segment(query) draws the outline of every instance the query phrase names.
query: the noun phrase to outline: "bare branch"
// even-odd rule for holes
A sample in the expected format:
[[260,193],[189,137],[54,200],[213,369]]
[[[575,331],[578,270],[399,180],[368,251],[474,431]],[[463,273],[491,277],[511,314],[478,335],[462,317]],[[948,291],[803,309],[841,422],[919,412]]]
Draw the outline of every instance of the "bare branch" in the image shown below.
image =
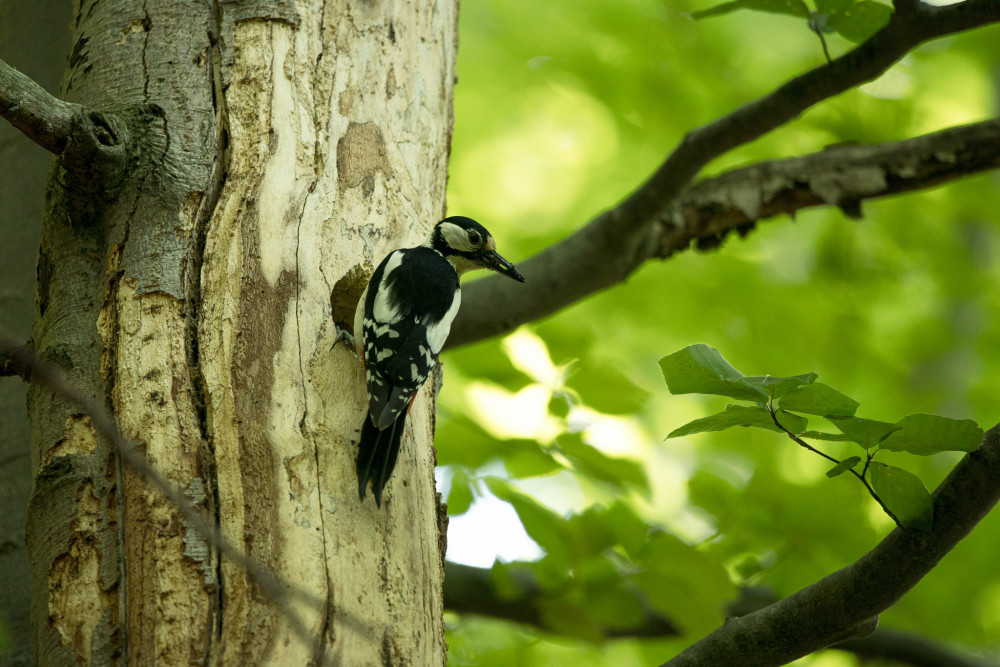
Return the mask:
[[817,206],[838,206],[850,217],[860,217],[862,202],[926,188],[1000,167],[1000,119],[965,125],[907,140],[874,145],[850,144],[838,145],[807,156],[761,163],[721,174],[697,183],[681,196],[659,224],[660,237],[651,241],[649,256],[665,257],[689,247],[692,241],[722,236],[734,229],[741,229],[757,221]]
[[0,351],[0,377],[9,376],[14,376],[19,377],[26,382],[30,380],[31,372],[31,368],[21,362],[19,358],[12,353]]
[[29,138],[50,152],[60,154],[65,147],[72,130],[74,116],[82,107],[62,101],[51,95],[35,82],[0,59],[0,114]]
[[[494,589],[490,570],[449,562],[445,562],[444,600],[446,609],[462,614],[470,614],[527,625],[544,631],[549,629],[539,611],[539,603],[542,593],[529,582],[525,582],[520,596],[514,599],[499,596]],[[998,667],[996,663],[964,654],[917,634],[881,628],[868,637],[850,639],[830,648],[850,652],[862,657],[889,659],[915,667]],[[630,627],[610,628],[605,631],[604,638],[661,638],[678,636],[678,631],[673,621],[647,609],[641,622]],[[758,610],[774,601],[773,594],[744,588],[740,600],[726,607],[733,615],[744,615]]]
[[[510,621],[543,629],[549,629],[542,616],[540,603],[544,594],[531,582],[524,582],[521,597],[510,599],[499,596],[494,589],[490,570],[447,562],[445,567],[444,602],[445,608],[464,614],[473,614]],[[631,627],[611,627],[602,629],[604,637],[656,637],[677,636],[678,631],[671,621],[646,608],[644,621],[639,625]]]
[[996,661],[961,654],[925,637],[911,633],[888,629],[880,629],[868,637],[851,639],[830,648],[850,652],[862,658],[888,660],[916,667],[997,667]]
[[1000,429],[1000,424],[987,431],[981,449],[966,455],[934,493],[934,527],[931,533],[897,528],[861,559],[785,599],[749,615],[733,619],[665,664],[674,667],[713,664],[730,664],[738,656],[740,664],[749,667],[781,665],[840,641],[871,634],[876,627],[878,615],[893,604],[937,565],[941,558],[960,542],[1000,499]]
[[625,280],[648,256],[654,223],[664,219],[695,175],[711,160],[790,121],[815,104],[880,76],[920,42],[1000,21],[1000,4],[994,0],[967,0],[961,3],[942,7],[919,6],[918,11],[895,14],[888,25],[852,51],[785,83],[773,92],[713,122],[689,133],[654,174],[616,207],[601,214],[567,238],[518,265],[528,280],[524,285],[505,284],[497,277],[488,277],[468,285],[463,306],[454,324],[448,344],[461,345],[509,331],[518,325],[544,317],[588,295]]

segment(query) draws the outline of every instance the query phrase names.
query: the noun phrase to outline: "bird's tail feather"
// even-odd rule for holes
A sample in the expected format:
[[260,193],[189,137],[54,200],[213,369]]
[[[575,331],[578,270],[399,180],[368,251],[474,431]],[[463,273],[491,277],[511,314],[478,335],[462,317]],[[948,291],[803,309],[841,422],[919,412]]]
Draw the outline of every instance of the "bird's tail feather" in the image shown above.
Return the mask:
[[363,424],[356,463],[359,486],[359,496],[363,500],[370,480],[377,505],[380,508],[382,493],[397,460],[407,412],[401,412],[388,428],[379,430],[367,413]]

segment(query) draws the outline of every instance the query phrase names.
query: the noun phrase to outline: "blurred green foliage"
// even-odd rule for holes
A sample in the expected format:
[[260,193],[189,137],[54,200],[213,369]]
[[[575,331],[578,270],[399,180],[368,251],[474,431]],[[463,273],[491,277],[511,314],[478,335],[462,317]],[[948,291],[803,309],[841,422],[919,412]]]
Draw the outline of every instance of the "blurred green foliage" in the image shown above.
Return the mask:
[[[715,253],[686,252],[643,268],[626,282],[507,337],[447,352],[436,439],[449,512],[462,515],[488,494],[511,503],[543,555],[535,562],[496,565],[495,588],[515,598],[523,575],[546,594],[543,616],[557,632],[544,632],[500,622],[448,615],[449,662],[454,665],[616,665],[660,663],[722,622],[724,605],[742,585],[766,586],[782,597],[861,557],[893,526],[850,474],[827,478],[831,464],[766,430],[740,429],[663,440],[676,427],[725,409],[725,398],[668,394],[656,361],[671,352],[700,341],[721,349],[740,370],[788,375],[810,370],[862,404],[861,416],[894,418],[913,413],[938,414],[991,426],[1000,420],[996,379],[1000,371],[1000,175],[989,174],[864,206],[864,220],[852,221],[836,210],[814,210],[761,224],[744,240],[731,238]],[[790,77],[826,62],[819,39],[801,16],[745,11],[694,21],[690,15],[718,4],[707,0],[555,0],[543,3],[472,0],[462,4],[449,213],[476,216],[496,234],[505,255],[515,262],[562,238],[640,184],[687,132],[771,91]],[[888,142],[998,115],[999,30],[988,28],[927,44],[909,55],[878,81],[825,102],[785,127],[715,160],[703,176],[762,160],[802,155],[838,142]],[[882,624],[1000,655],[1000,514],[993,512],[937,569],[881,618]],[[680,626],[681,638],[594,642],[602,630],[627,626],[637,617],[636,597]],[[911,471],[933,490],[961,454],[920,457],[885,451],[878,458]],[[833,58],[853,47],[849,28],[825,35]],[[828,441],[823,449],[840,460],[859,453],[855,443]],[[852,665],[853,659],[830,653],[801,660],[801,664]]]

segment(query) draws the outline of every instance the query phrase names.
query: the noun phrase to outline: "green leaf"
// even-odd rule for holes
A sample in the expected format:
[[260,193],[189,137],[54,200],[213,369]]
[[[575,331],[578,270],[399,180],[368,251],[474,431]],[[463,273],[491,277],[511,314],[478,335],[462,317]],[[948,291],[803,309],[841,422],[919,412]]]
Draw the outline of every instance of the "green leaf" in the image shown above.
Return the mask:
[[[669,434],[668,438],[683,436],[703,432],[719,431],[738,426],[747,427],[756,427],[774,431],[782,431],[774,423],[770,414],[767,409],[759,406],[750,406],[728,405],[724,412],[698,419],[676,429]],[[785,412],[779,410],[778,417],[780,423],[794,433],[799,433],[805,429],[808,423],[806,419],[800,416]]]
[[838,11],[831,11],[826,18],[826,25],[834,30],[849,40],[857,43],[866,40],[887,24],[893,13],[892,7],[870,0],[862,0],[844,6]]
[[674,394],[698,393],[726,396],[742,400],[759,401],[767,401],[769,396],[762,388],[749,382],[747,378],[724,359],[719,351],[705,344],[695,344],[660,359],[659,363],[669,390]]
[[454,470],[450,480],[450,488],[446,502],[447,504],[447,511],[450,516],[455,516],[463,514],[467,512],[473,500],[473,495],[471,485],[471,481],[467,472],[463,469],[459,468]]
[[785,377],[776,377],[768,375],[762,376],[754,376],[746,378],[747,382],[753,385],[758,386],[767,394],[769,398],[776,399],[801,386],[812,384],[818,376],[815,372],[801,375]]
[[842,474],[856,465],[861,461],[861,457],[857,456],[852,456],[843,460],[826,473],[827,477],[832,478]]
[[781,398],[780,405],[785,410],[823,416],[853,416],[859,405],[858,402],[835,389],[823,383],[814,383],[796,387]]
[[567,434],[559,438],[555,446],[570,460],[577,472],[589,478],[610,484],[621,490],[636,489],[648,495],[649,485],[643,465],[635,460],[608,456],[590,445],[585,443],[576,434]]
[[899,429],[898,425],[876,420],[854,417],[837,417],[829,416],[829,421],[852,441],[860,445],[866,449],[870,449],[880,443],[893,432]]
[[692,18],[701,19],[725,14],[742,9],[747,9],[772,13],[786,14],[799,17],[808,18],[810,12],[802,0],[734,0],[710,8],[692,13]]
[[849,6],[858,0],[815,0],[815,4],[817,9],[817,13],[822,14],[830,14],[844,11]]
[[569,385],[578,392],[584,404],[606,414],[634,414],[641,409],[648,397],[648,392],[637,385],[626,375],[612,366],[599,364],[576,364],[568,380]]
[[984,433],[977,423],[971,420],[955,420],[944,417],[922,414],[914,414],[904,418],[897,423],[898,429],[881,443],[881,448],[893,451],[902,451],[920,455],[930,455],[945,451],[956,451],[971,452],[979,448],[983,441]]
[[926,532],[930,532],[933,524],[933,501],[925,486],[919,478],[905,470],[877,462],[873,462],[870,468],[871,483],[874,490],[889,509],[905,526],[914,527]]
[[841,433],[828,433],[824,432],[807,430],[799,434],[801,438],[829,441],[848,441],[851,439]]
[[617,543],[621,545],[630,556],[634,558],[645,542],[650,529],[649,525],[639,517],[631,506],[620,501],[616,501],[605,511],[605,519],[611,528]]
[[548,475],[563,468],[558,461],[554,460],[549,452],[545,451],[535,440],[506,440],[500,455],[505,467],[514,478],[527,478]]
[[652,607],[676,622],[684,634],[699,636],[718,626],[722,621],[722,608],[738,591],[717,557],[686,544],[674,536],[663,533],[653,533],[648,538],[642,553],[636,562],[640,570],[630,575],[630,580],[641,590]]

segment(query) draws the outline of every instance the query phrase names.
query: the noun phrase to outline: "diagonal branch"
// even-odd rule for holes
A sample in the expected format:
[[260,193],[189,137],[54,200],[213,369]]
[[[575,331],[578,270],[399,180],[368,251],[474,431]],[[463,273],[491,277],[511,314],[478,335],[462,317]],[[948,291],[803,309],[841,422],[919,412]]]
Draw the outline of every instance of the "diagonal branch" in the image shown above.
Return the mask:
[[[491,570],[446,561],[445,568],[444,601],[446,609],[461,614],[469,614],[526,625],[544,631],[549,630],[539,610],[545,594],[529,582],[524,582],[519,596],[513,600],[499,595],[493,587]],[[998,667],[996,662],[977,658],[950,648],[921,635],[889,629],[881,628],[868,637],[854,638],[831,647],[870,659],[890,659],[914,667]],[[652,610],[646,609],[642,620],[637,625],[605,629],[604,638],[662,638],[679,636],[675,623]],[[747,615],[775,601],[771,593],[745,588],[739,600],[727,606],[727,613],[734,615]]]
[[1000,500],[1000,429],[1000,424],[987,431],[981,449],[967,455],[934,492],[934,527],[931,533],[897,528],[859,560],[786,598],[761,610],[728,622],[665,664],[671,667],[729,664],[738,656],[740,665],[759,667],[783,664],[851,637],[870,635],[876,627],[878,615],[897,601],[939,563]]
[[73,128],[73,119],[82,108],[78,105],[65,102],[51,95],[35,82],[5,62],[0,59],[0,114],[25,135],[50,152],[60,154],[65,147]]
[[919,44],[935,38],[1000,21],[1000,3],[993,0],[969,0],[955,5],[932,7],[921,3],[894,14],[888,25],[852,51],[785,83],[773,92],[689,133],[658,169],[616,207],[601,214],[567,238],[518,265],[528,280],[525,285],[507,285],[492,276],[468,285],[463,307],[455,321],[448,344],[461,345],[506,332],[521,324],[542,318],[588,295],[624,280],[649,257],[650,236],[656,233],[653,223],[664,219],[692,179],[709,161],[790,121],[815,104],[880,76],[892,65]]
[[989,120],[900,141],[874,145],[852,144],[838,145],[807,156],[760,163],[701,181],[682,194],[657,226],[660,232],[650,240],[649,256],[665,257],[689,247],[691,242],[718,238],[735,229],[741,230],[757,221],[817,206],[838,206],[850,217],[861,217],[862,202],[931,187],[1000,167],[1000,120]]

